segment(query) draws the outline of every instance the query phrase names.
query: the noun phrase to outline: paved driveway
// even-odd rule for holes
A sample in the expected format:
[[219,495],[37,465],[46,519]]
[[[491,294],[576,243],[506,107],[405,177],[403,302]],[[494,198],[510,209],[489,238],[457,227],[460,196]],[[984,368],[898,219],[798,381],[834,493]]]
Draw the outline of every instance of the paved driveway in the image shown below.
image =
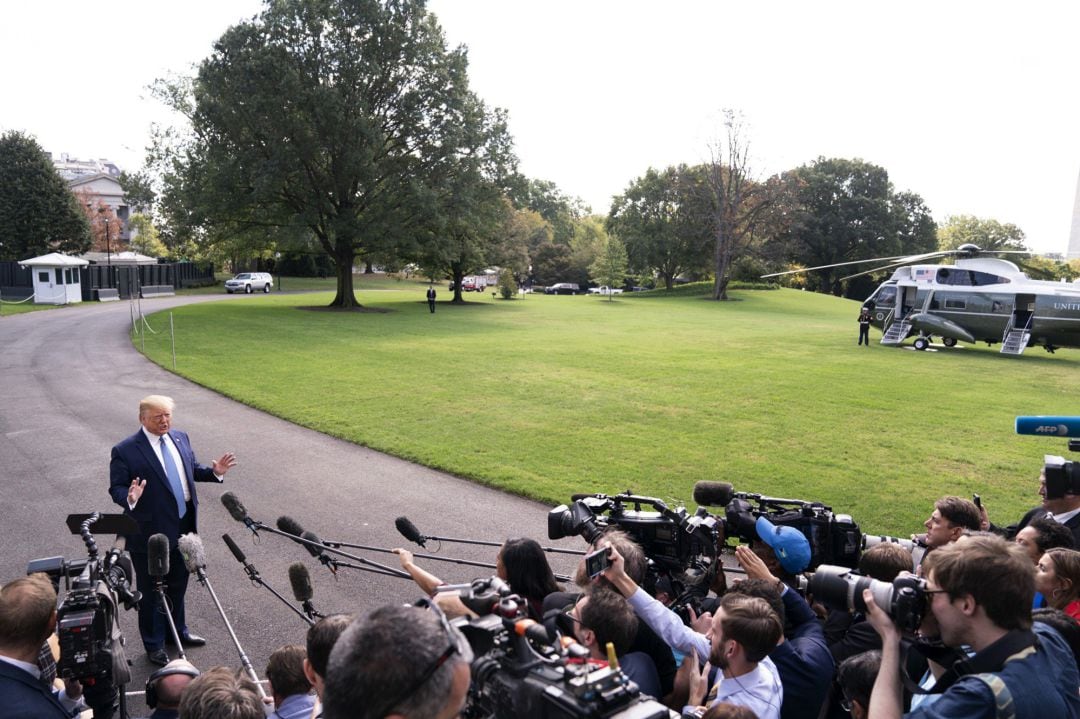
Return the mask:
[[[0,521],[4,550],[0,555],[0,581],[20,576],[31,559],[59,555],[75,560],[87,556],[80,538],[67,532],[63,519],[70,513],[119,511],[107,494],[110,447],[138,429],[138,399],[151,393],[170,394],[177,402],[173,424],[189,434],[198,457],[205,463],[231,449],[241,463],[228,474],[223,485],[199,484],[199,529],[205,545],[209,578],[246,652],[261,677],[270,652],[282,643],[303,642],[306,625],[264,589],[251,584],[220,538],[229,532],[269,584],[291,599],[287,567],[302,560],[312,573],[315,607],[324,612],[364,610],[385,603],[411,601],[419,595],[410,581],[344,568],[336,579],[297,545],[264,532],[256,539],[229,515],[218,499],[225,490],[235,493],[255,519],[274,527],[277,517],[287,514],[322,538],[389,548],[406,544],[394,527],[395,516],[408,515],[424,534],[502,540],[509,536],[531,536],[546,544],[546,507],[310,431],[250,408],[176,376],[143,359],[128,339],[131,305],[121,302],[85,305],[0,318]],[[187,593],[190,629],[211,639],[207,647],[190,650],[187,657],[202,669],[215,665],[239,666],[238,654],[206,589],[193,582]],[[134,665],[130,690],[139,690],[152,667],[145,662],[134,611],[123,613],[122,624]],[[453,583],[491,574],[487,570],[431,561],[424,565]],[[443,543],[442,555],[494,562],[494,549]],[[225,297],[192,296],[143,301],[147,313],[193,302],[218,301]],[[555,571],[572,571],[573,559],[553,554]],[[396,566],[396,556],[358,551],[366,557]],[[259,297],[233,296],[226,301],[259,301]],[[141,699],[134,697],[133,716],[143,709]],[[581,541],[564,540],[565,547],[581,548]],[[168,324],[159,317],[151,322],[159,328]],[[98,544],[108,547],[112,538],[105,535]]]

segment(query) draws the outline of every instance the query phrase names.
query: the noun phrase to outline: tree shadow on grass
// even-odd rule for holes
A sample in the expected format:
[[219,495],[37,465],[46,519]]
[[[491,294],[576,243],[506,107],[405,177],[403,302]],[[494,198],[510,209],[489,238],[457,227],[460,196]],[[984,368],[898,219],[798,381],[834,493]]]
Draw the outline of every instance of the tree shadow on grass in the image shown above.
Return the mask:
[[359,305],[346,308],[334,306],[296,306],[296,309],[300,310],[318,312],[345,313],[389,313],[393,311],[385,308],[363,306]]

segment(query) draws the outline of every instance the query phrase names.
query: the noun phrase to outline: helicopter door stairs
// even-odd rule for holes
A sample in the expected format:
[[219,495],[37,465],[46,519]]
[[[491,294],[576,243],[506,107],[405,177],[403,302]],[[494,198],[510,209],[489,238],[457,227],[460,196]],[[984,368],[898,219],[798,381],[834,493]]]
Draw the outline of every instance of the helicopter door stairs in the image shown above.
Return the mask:
[[[913,287],[901,287],[899,296],[900,306],[905,312],[904,316],[898,321],[888,323],[894,315],[895,309],[886,319],[885,323],[886,329],[879,344],[888,345],[897,345],[910,335],[912,327],[911,317],[917,313],[917,309],[913,306],[917,290]],[[929,292],[923,302],[920,312],[926,312],[931,303],[934,292]]]
[[1021,304],[1026,298],[1019,295],[1016,300],[1016,310],[1010,318],[1004,333],[1000,353],[1004,354],[1021,355],[1027,346],[1031,335],[1031,329],[1034,313],[1029,309],[1025,311],[1020,310],[1021,305],[1027,307],[1027,303]]
[[906,317],[896,321],[892,321],[893,314],[892,311],[886,319],[886,324],[887,328],[879,343],[883,345],[896,345],[903,341],[910,334],[911,328],[911,324]]

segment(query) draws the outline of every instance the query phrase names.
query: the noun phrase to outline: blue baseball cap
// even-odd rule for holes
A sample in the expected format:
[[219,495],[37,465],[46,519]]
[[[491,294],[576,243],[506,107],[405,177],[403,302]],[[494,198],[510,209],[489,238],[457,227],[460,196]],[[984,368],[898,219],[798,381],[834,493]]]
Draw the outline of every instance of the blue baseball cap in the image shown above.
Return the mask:
[[755,525],[759,538],[765,543],[772,548],[784,570],[793,574],[804,571],[810,564],[812,556],[811,547],[805,535],[799,530],[789,526],[776,526],[765,517],[759,516]]

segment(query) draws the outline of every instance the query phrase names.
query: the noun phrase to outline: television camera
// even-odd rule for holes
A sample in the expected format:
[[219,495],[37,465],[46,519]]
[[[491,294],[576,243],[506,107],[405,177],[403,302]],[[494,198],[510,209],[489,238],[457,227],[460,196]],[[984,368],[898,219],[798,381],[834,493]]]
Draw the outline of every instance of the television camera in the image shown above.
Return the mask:
[[[721,570],[720,553],[729,547],[727,539],[736,538],[746,542],[758,539],[755,523],[758,517],[764,516],[775,525],[794,527],[807,537],[812,551],[811,569],[823,563],[855,567],[861,551],[862,536],[858,526],[848,515],[834,513],[830,507],[818,502],[768,497],[759,494],[735,492],[730,484],[715,482],[697,482],[692,495],[699,508],[692,514],[683,507],[672,509],[660,499],[635,495],[628,491],[617,495],[595,494],[574,494],[570,505],[560,505],[548,512],[548,536],[553,540],[577,534],[593,545],[610,526],[625,531],[638,543],[651,562],[646,589],[651,591],[660,577],[670,578],[677,605],[705,595],[713,578]],[[725,510],[722,516],[709,513],[708,506],[723,506]]]
[[471,670],[472,682],[463,716],[473,719],[512,716],[521,719],[667,719],[678,716],[656,701],[644,695],[616,666],[590,667],[586,648],[559,636],[553,625],[546,627],[526,618],[526,603],[496,576],[467,584],[439,587],[440,592],[457,591],[463,604],[480,616],[455,619],[452,623],[466,638],[474,654]]
[[110,719],[118,709],[125,717],[124,694],[118,689],[130,681],[130,672],[117,612],[121,604],[128,611],[136,606],[142,595],[131,587],[135,576],[130,556],[121,537],[102,558],[90,528],[94,526],[105,533],[132,534],[139,530],[133,519],[121,515],[102,515],[96,512],[89,515],[69,515],[67,523],[72,532],[80,534],[88,552],[87,560],[66,561],[63,557],[36,559],[28,563],[27,574],[42,572],[49,576],[58,592],[60,579],[64,579],[67,592],[57,611],[57,630],[60,648],[59,675],[66,680],[78,680],[83,686],[85,701],[93,709],[95,718]]
[[[1017,416],[1015,422],[1015,430],[1017,434],[1048,436],[1068,437],[1068,449],[1073,452],[1080,451],[1080,433],[1080,416]],[[1047,499],[1058,499],[1067,494],[1080,494],[1080,463],[1069,461],[1059,456],[1045,455],[1044,470]]]

